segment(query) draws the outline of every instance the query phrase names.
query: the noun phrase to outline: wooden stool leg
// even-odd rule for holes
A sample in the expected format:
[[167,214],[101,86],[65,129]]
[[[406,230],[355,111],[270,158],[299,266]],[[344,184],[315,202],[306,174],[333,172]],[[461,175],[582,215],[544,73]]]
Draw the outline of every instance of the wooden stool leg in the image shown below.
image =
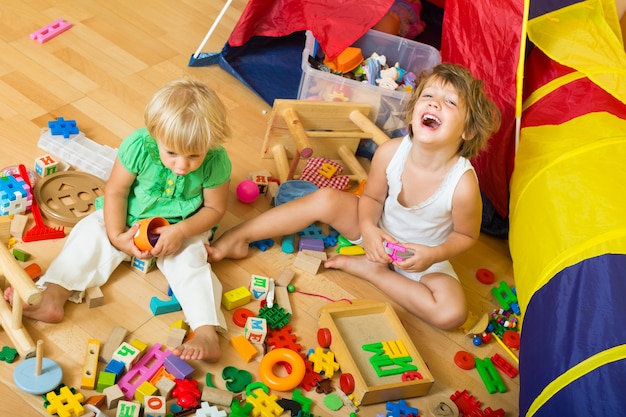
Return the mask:
[[289,162],[287,157],[287,153],[285,147],[281,145],[274,145],[271,150],[273,155],[278,177],[279,181],[282,183],[288,180],[290,169]]

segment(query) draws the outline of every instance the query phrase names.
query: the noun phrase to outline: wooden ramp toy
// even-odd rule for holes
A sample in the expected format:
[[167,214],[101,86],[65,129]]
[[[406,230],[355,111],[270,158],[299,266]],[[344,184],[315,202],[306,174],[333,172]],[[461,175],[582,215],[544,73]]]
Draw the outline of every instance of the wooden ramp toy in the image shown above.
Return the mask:
[[390,138],[367,117],[372,111],[371,105],[347,102],[342,103],[317,101],[276,99],[274,103],[262,149],[262,158],[274,158],[278,177],[281,182],[292,179],[297,179],[300,159],[314,156],[342,162],[349,172],[350,179],[360,183],[367,179],[367,172],[355,156],[356,151],[361,139],[372,139],[378,146]]

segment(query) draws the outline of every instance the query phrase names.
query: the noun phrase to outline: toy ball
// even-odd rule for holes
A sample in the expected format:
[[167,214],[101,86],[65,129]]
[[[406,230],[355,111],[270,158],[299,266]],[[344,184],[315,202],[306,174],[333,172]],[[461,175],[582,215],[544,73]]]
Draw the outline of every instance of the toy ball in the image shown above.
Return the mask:
[[247,204],[251,203],[255,201],[259,195],[259,190],[258,186],[254,181],[250,180],[242,180],[238,185],[236,189],[236,194],[238,199],[242,202]]

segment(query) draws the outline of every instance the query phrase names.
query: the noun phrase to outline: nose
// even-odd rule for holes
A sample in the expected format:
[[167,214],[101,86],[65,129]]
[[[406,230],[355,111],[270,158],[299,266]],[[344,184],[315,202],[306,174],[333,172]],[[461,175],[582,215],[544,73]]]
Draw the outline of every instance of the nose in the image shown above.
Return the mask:
[[434,97],[433,97],[429,100],[428,105],[430,107],[434,107],[438,109],[440,106],[439,100],[438,100]]
[[186,172],[189,166],[189,161],[185,158],[177,158],[177,159],[175,163],[175,169],[180,172]]

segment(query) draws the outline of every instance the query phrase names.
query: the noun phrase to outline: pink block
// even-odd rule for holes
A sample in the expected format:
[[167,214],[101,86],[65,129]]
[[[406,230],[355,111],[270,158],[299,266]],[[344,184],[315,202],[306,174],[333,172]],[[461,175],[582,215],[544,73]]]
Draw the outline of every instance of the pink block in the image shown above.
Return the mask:
[[72,27],[72,23],[68,22],[61,18],[30,34],[30,39],[36,40],[40,43],[43,43],[53,38]]
[[129,400],[133,399],[137,388],[144,382],[152,378],[164,363],[166,358],[172,353],[169,350],[161,351],[161,344],[155,343],[131,369],[125,374],[122,377],[117,384],[124,393],[126,399]]

